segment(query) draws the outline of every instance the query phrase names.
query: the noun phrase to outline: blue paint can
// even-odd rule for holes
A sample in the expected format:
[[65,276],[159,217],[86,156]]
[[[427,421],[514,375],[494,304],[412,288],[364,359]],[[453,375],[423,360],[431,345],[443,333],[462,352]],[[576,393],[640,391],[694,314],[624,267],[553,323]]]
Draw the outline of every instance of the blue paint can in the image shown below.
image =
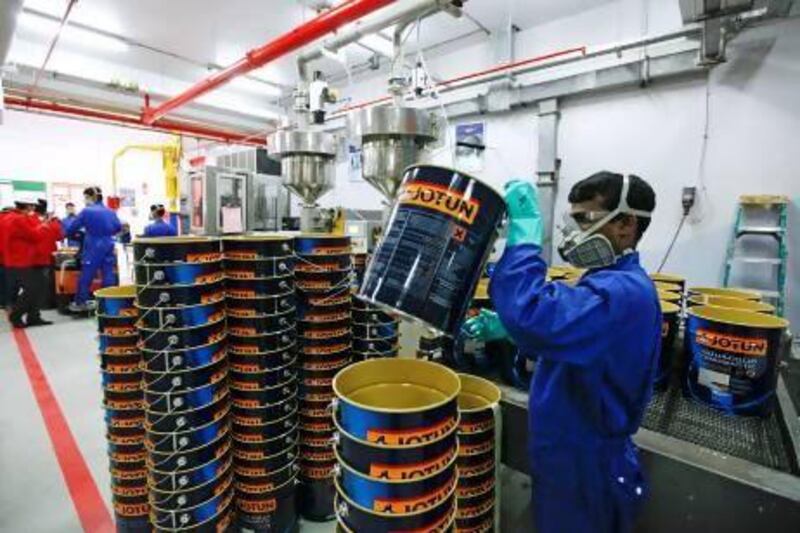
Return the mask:
[[709,306],[689,308],[686,325],[685,340],[689,366],[683,381],[684,393],[693,399],[730,414],[741,415],[768,416],[772,411],[774,404],[778,362],[788,339],[787,333],[788,322],[781,318],[761,313]]
[[398,480],[386,479],[376,479],[358,472],[337,455],[338,464],[337,477],[342,492],[347,495],[352,502],[366,509],[383,514],[407,514],[436,506],[450,495],[457,481],[456,468],[456,457],[452,458],[450,462],[443,470],[430,474],[423,474],[407,479]]
[[351,436],[375,444],[413,447],[426,442],[431,442],[449,433],[458,422],[457,399],[461,382],[456,374],[442,365],[425,361],[406,359],[374,359],[355,364],[339,372],[333,380],[333,389],[338,399],[334,410],[339,426]]
[[459,330],[505,214],[505,206],[502,196],[478,179],[458,171],[429,165],[420,165],[407,168],[385,232],[368,266],[358,296],[371,303],[387,307],[407,318],[419,321],[442,334],[455,335]]

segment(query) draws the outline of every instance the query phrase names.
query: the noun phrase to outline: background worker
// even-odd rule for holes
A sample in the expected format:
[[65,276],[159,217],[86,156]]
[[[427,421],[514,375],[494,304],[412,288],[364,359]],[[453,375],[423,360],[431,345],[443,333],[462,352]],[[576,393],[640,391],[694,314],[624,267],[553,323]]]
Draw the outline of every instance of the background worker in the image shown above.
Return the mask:
[[5,207],[0,210],[0,309],[3,309],[10,305],[10,301],[8,297],[8,291],[6,281],[6,274],[4,256],[4,244],[3,246],[4,236],[3,221],[9,213],[13,211],[13,207]]
[[35,250],[42,233],[42,226],[34,212],[36,200],[30,199],[22,193],[15,199],[15,209],[4,217],[2,234],[3,238],[2,246],[6,272],[6,279],[10,304],[9,320],[14,328],[20,328],[48,324],[49,322],[42,320],[39,307],[41,300],[40,291],[42,287],[33,264]]
[[150,218],[152,222],[146,226],[144,233],[144,237],[169,237],[177,235],[177,230],[171,225],[164,220],[166,214],[166,210],[164,206],[159,204],[160,205],[152,205],[150,209]]
[[81,258],[81,269],[76,296],[69,308],[72,312],[79,313],[89,310],[88,303],[92,281],[98,270],[102,270],[102,287],[112,286],[116,284],[116,276],[114,271],[116,264],[114,237],[123,228],[115,212],[102,204],[103,196],[99,187],[90,187],[84,190],[84,198],[86,206],[71,223],[66,226],[65,233],[69,235],[83,229],[85,233]]
[[529,395],[529,455],[531,463],[534,519],[538,532],[630,532],[647,490],[631,435],[637,431],[650,396],[661,342],[661,315],[656,288],[640,265],[636,246],[648,226],[656,197],[651,187],[639,177],[600,172],[576,184],[570,192],[569,230],[559,250],[564,258],[577,267],[590,269],[575,286],[546,282],[547,266],[541,256],[542,220],[535,188],[524,182],[510,182],[506,187],[509,221],[508,245],[492,276],[489,291],[497,313],[485,311],[465,324],[466,333],[488,340],[510,338],[524,354],[535,354],[539,359]]
[[[58,244],[64,237],[62,225],[58,218],[47,212],[47,200],[39,199],[35,211],[41,223],[39,239],[35,244],[33,266],[37,273],[41,288],[38,292],[41,297],[39,304],[40,309],[50,308],[54,286],[53,277],[54,253],[58,248]],[[50,323],[41,319],[41,324]]]
[[66,233],[66,228],[73,223],[73,222],[77,217],[75,204],[72,202],[68,202],[65,206],[65,210],[66,214],[62,222],[63,227],[66,239],[66,246],[73,248],[80,248],[83,235],[80,231],[73,234]]

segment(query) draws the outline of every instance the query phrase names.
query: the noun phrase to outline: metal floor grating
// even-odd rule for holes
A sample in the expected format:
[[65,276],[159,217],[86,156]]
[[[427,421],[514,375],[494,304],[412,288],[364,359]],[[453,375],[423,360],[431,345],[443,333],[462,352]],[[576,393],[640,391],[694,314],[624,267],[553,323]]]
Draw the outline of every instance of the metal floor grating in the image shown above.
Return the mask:
[[775,413],[766,418],[730,416],[683,397],[679,387],[673,384],[666,392],[656,392],[646,412],[642,425],[646,429],[660,433],[722,453],[774,469],[791,473],[791,464],[788,452],[784,443],[778,419]]

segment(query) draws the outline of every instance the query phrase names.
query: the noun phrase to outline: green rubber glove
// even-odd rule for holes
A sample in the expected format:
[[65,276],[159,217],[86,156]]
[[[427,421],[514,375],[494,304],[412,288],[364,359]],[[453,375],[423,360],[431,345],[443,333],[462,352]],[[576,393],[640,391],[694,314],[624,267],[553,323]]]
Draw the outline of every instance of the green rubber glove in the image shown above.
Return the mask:
[[513,246],[523,244],[534,244],[541,247],[543,238],[543,223],[539,203],[537,189],[529,183],[517,180],[512,180],[505,185],[505,200],[507,207],[509,222],[507,241],[507,246]]
[[461,330],[468,336],[477,340],[490,341],[500,340],[509,338],[509,335],[502,324],[496,312],[485,309],[481,309],[478,315],[467,320]]

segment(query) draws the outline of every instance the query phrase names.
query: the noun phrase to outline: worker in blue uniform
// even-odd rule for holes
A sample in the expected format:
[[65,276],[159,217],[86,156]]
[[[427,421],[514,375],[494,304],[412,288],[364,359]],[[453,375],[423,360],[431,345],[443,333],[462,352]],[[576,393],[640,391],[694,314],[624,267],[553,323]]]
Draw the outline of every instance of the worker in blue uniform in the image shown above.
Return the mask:
[[164,206],[159,204],[151,206],[150,213],[151,223],[146,226],[144,233],[144,237],[170,237],[178,235],[175,227],[165,221],[166,211]]
[[661,344],[661,315],[656,288],[640,264],[636,247],[648,225],[655,205],[655,193],[643,179],[603,171],[576,184],[568,197],[571,207],[559,252],[570,264],[588,270],[575,286],[546,282],[547,266],[542,257],[542,219],[535,187],[518,180],[508,183],[505,192],[509,218],[508,243],[491,279],[489,293],[497,313],[485,310],[465,324],[466,333],[485,340],[511,339],[524,354],[537,354],[538,362],[529,392],[529,444],[534,522],[539,533],[631,532],[638,512],[647,495],[647,487],[631,437],[638,429],[650,397]]
[[65,233],[69,235],[84,229],[84,240],[81,255],[81,269],[76,296],[69,308],[72,312],[84,312],[89,309],[88,303],[92,281],[98,270],[102,270],[102,287],[114,286],[117,282],[115,273],[116,261],[114,238],[122,229],[121,223],[115,212],[103,205],[102,191],[97,187],[88,187],[84,192],[85,208],[65,228]]

